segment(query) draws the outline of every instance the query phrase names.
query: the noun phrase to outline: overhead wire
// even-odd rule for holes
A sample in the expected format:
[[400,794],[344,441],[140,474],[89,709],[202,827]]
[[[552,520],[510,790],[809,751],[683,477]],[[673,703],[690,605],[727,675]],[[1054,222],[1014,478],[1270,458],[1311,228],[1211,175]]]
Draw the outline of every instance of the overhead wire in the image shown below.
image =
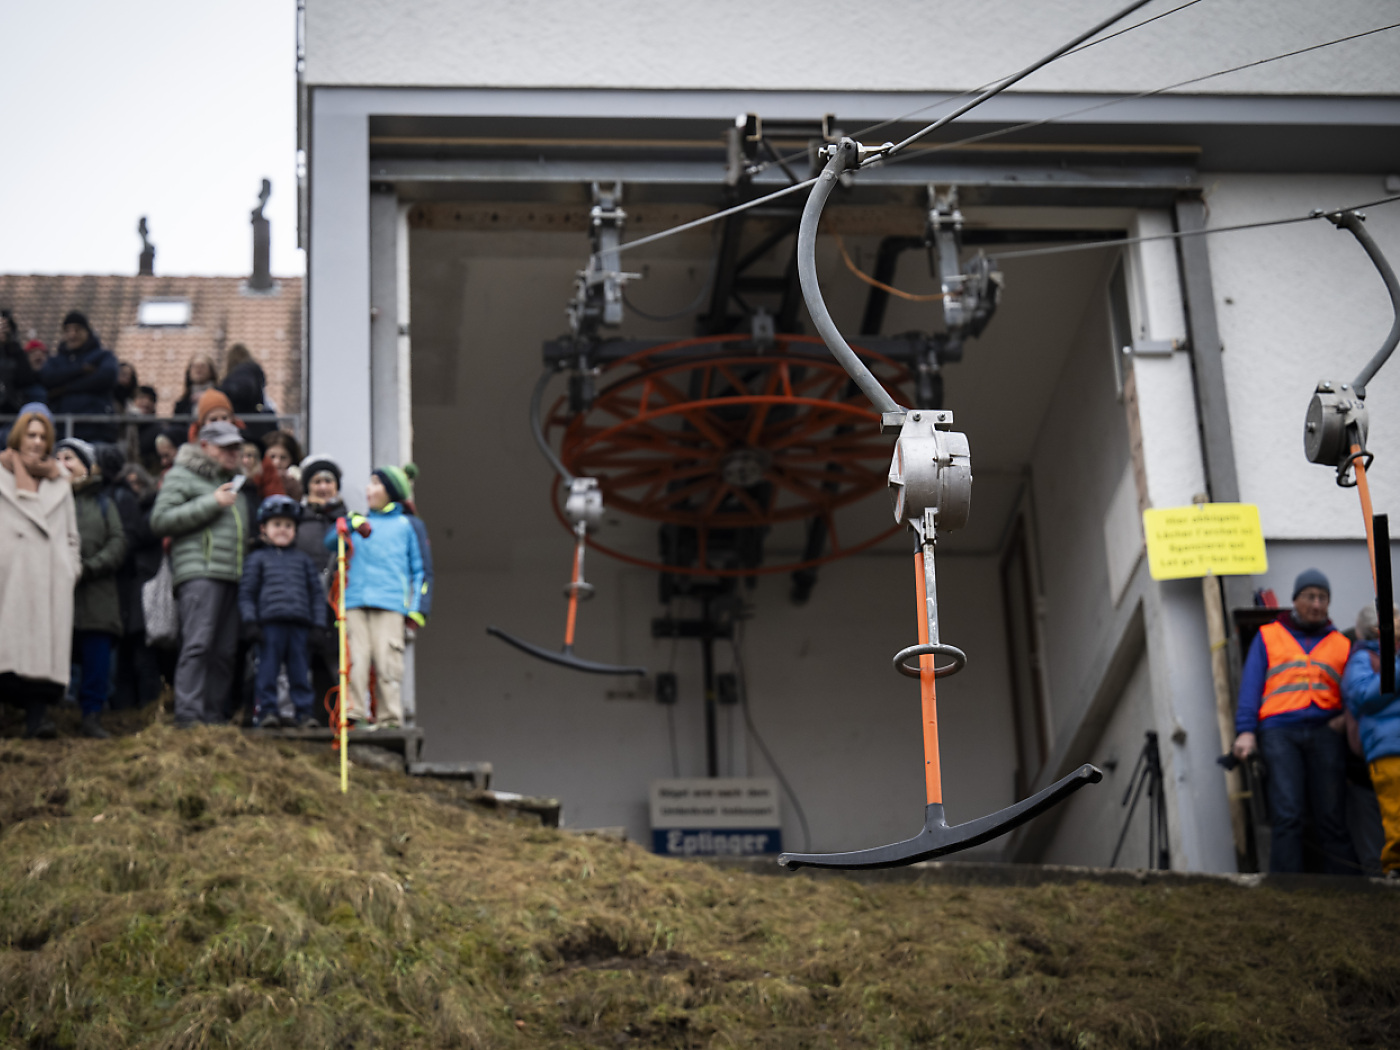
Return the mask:
[[1134,237],[1118,238],[1067,245],[989,253],[988,257],[997,260],[1032,257],[1131,245],[1156,241],[1172,240],[1301,223],[1384,205],[1400,201],[1399,194],[1362,203],[1339,208],[1313,211],[1306,215],[1285,217],[1240,224]]
[[910,293],[887,284],[861,271],[850,255],[840,234],[836,234],[835,239],[843,261],[852,274],[864,283],[902,299],[914,302],[926,302],[939,301],[945,298],[944,293],[920,294]]
[[1016,132],[1046,125],[1127,102],[1136,101],[1223,76],[1380,33],[1400,28],[1400,22],[1336,38],[1303,48],[1256,60],[1145,91],[1104,100],[1081,108],[944,143],[938,143],[884,162],[887,166],[897,164],[913,158],[926,156],[931,153],[951,150],[1002,137]]
[[930,123],[925,127],[877,154],[881,157],[893,157],[934,131],[963,115],[1054,61],[1062,57],[1070,50],[1084,43],[1121,19],[1144,6],[1153,0],[1132,0],[1132,2],[1086,31],[1003,80],[985,89],[974,98]]
[[[1006,74],[947,98],[925,105],[901,115],[872,124],[849,133],[850,137],[858,139],[889,126],[900,123],[935,109],[955,104],[961,99],[971,97],[1006,78]],[[1203,0],[1188,0],[1166,11],[1097,39],[1091,40],[1066,52],[1062,57],[1068,57],[1130,32],[1196,4]],[[789,162],[799,159],[805,155],[806,150],[794,152],[786,156],[750,166],[746,171],[751,177],[766,170],[775,162]]]
[[[946,143],[938,143],[919,150],[880,160],[881,166],[896,164],[918,157],[1005,136],[1014,132],[1040,126],[1126,102],[1142,99],[1215,78],[1400,28],[1399,22],[1324,41],[1317,44],[1220,70],[1146,91],[1120,96],[1077,109]],[[814,177],[697,219],[620,245],[614,251],[620,252],[650,244],[731,216],[811,187],[818,180]],[[965,113],[972,107],[961,107],[960,112]]]

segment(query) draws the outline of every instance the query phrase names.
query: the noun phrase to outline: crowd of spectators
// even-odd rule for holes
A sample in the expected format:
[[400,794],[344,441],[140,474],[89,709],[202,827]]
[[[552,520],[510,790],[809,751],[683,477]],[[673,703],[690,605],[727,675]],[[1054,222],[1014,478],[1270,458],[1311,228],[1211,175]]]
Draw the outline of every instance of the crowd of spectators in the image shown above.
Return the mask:
[[[1321,570],[1308,569],[1295,579],[1291,608],[1261,628],[1249,648],[1242,670],[1233,753],[1240,760],[1263,759],[1262,785],[1270,814],[1269,867],[1274,873],[1300,873],[1311,870],[1340,875],[1374,873],[1400,879],[1400,699],[1380,691],[1379,617],[1375,606],[1362,607],[1351,638],[1330,620],[1331,585]],[[1400,635],[1400,608],[1391,610]]]
[[[342,651],[335,628],[341,539],[347,552],[345,597],[350,689],[344,708],[352,725],[393,729],[413,719],[400,697],[404,652],[430,608],[432,573],[427,534],[413,504],[414,467],[383,466],[367,480],[368,516],[350,515],[341,496],[342,469],[331,455],[304,456],[295,435],[270,422],[243,421],[242,415],[275,415],[261,367],[241,343],[228,349],[222,380],[213,359],[197,354],[187,366],[184,392],[171,413],[191,420],[168,425],[156,417],[158,394],[140,383],[134,367],[105,350],[83,314],[65,316],[60,350],[17,343],[13,318],[0,314],[0,415],[14,415],[13,426],[0,425],[0,619],[0,700],[24,709],[27,737],[50,738],[58,734],[51,707],[68,699],[81,708],[80,733],[105,738],[104,711],[147,706],[170,688],[177,728],[241,720],[266,728],[324,725],[329,705],[317,703],[338,681]],[[57,424],[65,415],[113,417],[74,423],[72,437],[60,437]],[[149,621],[170,610],[166,628]]]

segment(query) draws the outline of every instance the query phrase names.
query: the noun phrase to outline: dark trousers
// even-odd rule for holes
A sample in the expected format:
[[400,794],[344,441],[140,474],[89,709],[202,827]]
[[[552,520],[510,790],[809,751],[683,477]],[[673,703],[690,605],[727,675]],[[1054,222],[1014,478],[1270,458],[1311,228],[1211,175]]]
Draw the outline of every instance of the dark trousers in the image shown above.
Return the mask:
[[204,722],[214,724],[224,721],[225,700],[231,687],[240,623],[237,605],[237,583],[201,578],[180,583],[176,593],[181,629],[181,647],[175,673],[174,688],[175,717],[178,723]]
[[43,680],[26,678],[10,672],[0,673],[0,701],[25,709],[27,730],[32,733],[40,726],[46,716],[46,709],[49,704],[56,703],[63,697],[64,684]]
[[75,656],[81,664],[81,676],[78,693],[81,710],[84,715],[99,713],[106,707],[109,694],[111,675],[111,660],[115,636],[107,632],[87,630],[75,631]]
[[162,678],[159,654],[146,644],[143,634],[131,633],[123,636],[117,643],[116,656],[116,683],[111,702],[112,710],[142,707],[158,698],[162,687]]
[[1271,873],[1299,873],[1304,871],[1304,822],[1310,816],[1323,852],[1323,868],[1327,874],[1354,875],[1360,872],[1346,825],[1346,736],[1319,722],[1278,726],[1263,722],[1258,733],[1259,747],[1267,767],[1269,808],[1272,825],[1270,868]]
[[285,663],[292,700],[298,717],[311,716],[313,704],[308,655],[308,626],[288,622],[270,621],[262,624],[262,640],[259,647],[255,694],[255,719],[260,721],[264,715],[277,710],[277,679],[280,668]]

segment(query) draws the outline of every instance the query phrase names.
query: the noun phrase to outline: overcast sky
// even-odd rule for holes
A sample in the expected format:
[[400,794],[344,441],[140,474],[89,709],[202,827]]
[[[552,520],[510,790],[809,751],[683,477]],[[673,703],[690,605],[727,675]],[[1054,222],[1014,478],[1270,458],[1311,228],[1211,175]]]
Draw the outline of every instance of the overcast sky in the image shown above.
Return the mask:
[[271,178],[272,267],[279,276],[301,274],[305,265],[296,244],[295,0],[43,0],[0,0],[0,41],[0,272],[135,274],[140,248],[137,219],[146,214],[156,252],[156,273],[172,275],[235,275],[251,268],[251,213],[263,177]]

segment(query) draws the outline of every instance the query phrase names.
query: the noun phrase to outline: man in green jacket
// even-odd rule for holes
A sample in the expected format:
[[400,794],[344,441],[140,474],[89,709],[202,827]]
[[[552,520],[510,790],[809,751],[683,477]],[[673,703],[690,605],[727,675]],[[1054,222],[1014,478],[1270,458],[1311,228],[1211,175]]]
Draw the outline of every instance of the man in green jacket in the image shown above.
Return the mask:
[[215,724],[224,720],[225,701],[232,681],[239,628],[237,596],[250,529],[235,480],[242,438],[234,424],[217,420],[200,429],[198,442],[182,446],[151,511],[151,527],[154,534],[172,537],[170,553],[181,631],[181,645],[174,682],[176,728],[187,728],[200,723]]

